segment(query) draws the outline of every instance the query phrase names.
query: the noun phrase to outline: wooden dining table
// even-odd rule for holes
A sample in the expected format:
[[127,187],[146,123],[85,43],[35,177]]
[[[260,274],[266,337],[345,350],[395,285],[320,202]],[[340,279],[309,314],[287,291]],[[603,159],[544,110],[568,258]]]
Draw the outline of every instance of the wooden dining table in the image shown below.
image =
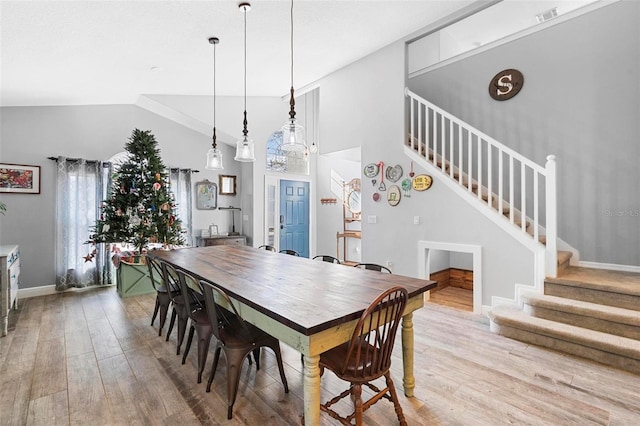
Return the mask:
[[390,287],[398,285],[406,288],[410,296],[403,317],[401,332],[404,374],[403,385],[405,396],[413,396],[415,385],[413,370],[413,329],[412,312],[424,306],[424,293],[436,286],[435,281],[373,271],[262,250],[246,246],[231,246],[225,245],[160,251],[152,251],[148,255],[164,261],[196,277],[219,286],[237,303],[236,307],[243,318],[288,345],[304,354],[304,419],[306,425],[318,425],[320,416],[320,378],[319,359],[321,353],[350,340],[356,323],[362,313],[379,294]]

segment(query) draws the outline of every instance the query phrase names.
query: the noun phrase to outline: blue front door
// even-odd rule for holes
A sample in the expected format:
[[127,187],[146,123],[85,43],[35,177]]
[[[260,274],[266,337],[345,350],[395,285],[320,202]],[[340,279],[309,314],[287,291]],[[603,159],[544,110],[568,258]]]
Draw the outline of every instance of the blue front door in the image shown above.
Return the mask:
[[280,241],[279,250],[287,249],[294,250],[303,257],[309,257],[309,182],[280,180]]

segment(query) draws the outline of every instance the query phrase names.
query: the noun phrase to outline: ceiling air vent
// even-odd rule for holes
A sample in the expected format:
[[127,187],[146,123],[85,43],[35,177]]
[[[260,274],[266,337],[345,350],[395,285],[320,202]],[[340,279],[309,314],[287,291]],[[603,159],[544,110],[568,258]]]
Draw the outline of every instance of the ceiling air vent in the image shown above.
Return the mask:
[[549,20],[558,16],[558,12],[557,7],[554,7],[554,8],[536,15],[536,20],[537,18],[538,23],[541,23]]

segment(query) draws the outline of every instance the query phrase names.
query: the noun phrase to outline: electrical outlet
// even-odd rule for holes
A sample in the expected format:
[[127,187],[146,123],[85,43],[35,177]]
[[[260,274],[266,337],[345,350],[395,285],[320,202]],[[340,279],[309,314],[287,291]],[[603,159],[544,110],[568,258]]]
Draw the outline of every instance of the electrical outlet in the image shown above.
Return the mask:
[[419,225],[420,223],[420,216],[414,216],[413,220],[413,224],[415,225]]
[[244,221],[248,221],[249,219],[249,215],[243,215],[243,219]]
[[393,267],[393,262],[391,261],[386,261],[386,264],[387,268],[392,269]]
[[373,224],[377,223],[377,216],[373,215],[369,215],[368,218],[368,223]]

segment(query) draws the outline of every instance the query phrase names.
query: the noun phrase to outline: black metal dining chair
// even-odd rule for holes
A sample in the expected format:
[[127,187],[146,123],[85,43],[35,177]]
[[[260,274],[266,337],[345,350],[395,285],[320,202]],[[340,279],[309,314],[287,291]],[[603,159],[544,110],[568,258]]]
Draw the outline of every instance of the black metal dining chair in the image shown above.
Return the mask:
[[[193,338],[195,332],[197,336],[197,362],[198,368],[197,383],[201,383],[202,376],[207,358],[210,342],[213,335],[213,330],[204,303],[201,302],[195,293],[190,297],[184,297],[187,313],[190,320],[190,324],[189,333],[182,359],[182,364],[185,364]],[[192,276],[180,270],[177,270],[179,284],[183,295],[190,294],[195,292],[195,288],[199,288],[199,281]]]
[[221,352],[225,354],[227,369],[227,391],[228,409],[227,418],[232,420],[233,407],[237,393],[243,360],[252,353],[256,361],[256,368],[260,369],[259,355],[261,347],[269,347],[275,354],[282,382],[284,386],[285,393],[289,392],[288,384],[284,371],[279,341],[274,337],[242,319],[235,307],[231,299],[223,289],[205,281],[200,281],[201,289],[204,295],[204,300],[210,323],[215,325],[212,330],[217,339],[213,363],[206,390],[209,393],[214,379]]
[[[186,297],[195,297],[193,294],[189,293],[188,294],[169,292],[169,295],[173,306],[169,328],[166,335],[166,341],[168,341],[177,318],[178,325],[177,340],[177,345],[176,354],[180,355],[182,343],[183,343],[187,325],[189,318],[187,304]],[[175,268],[167,262],[161,261],[164,282],[173,288],[180,288],[178,274]]]
[[161,336],[163,328],[166,322],[167,315],[171,302],[171,297],[168,293],[171,291],[179,293],[179,288],[171,288],[166,285],[163,276],[161,264],[159,261],[151,257],[147,256],[146,261],[149,273],[150,280],[156,292],[156,299],[151,321],[151,325],[152,327],[158,314],[160,315],[159,322],[158,336]]
[[318,255],[313,257],[313,260],[318,260],[330,263],[340,264],[341,263],[339,259],[330,255]]
[[287,254],[288,255],[299,256],[299,253],[294,250],[288,249],[282,249],[284,250],[280,250],[279,253]]
[[257,248],[262,249],[269,251],[276,252],[276,248],[274,246],[268,245],[262,245]]
[[[339,395],[321,405],[321,410],[347,426],[355,419],[357,425],[363,425],[363,412],[384,397],[393,403],[397,417],[401,425],[407,425],[390,372],[392,351],[398,326],[401,322],[408,298],[408,293],[406,289],[397,286],[387,290],[379,295],[362,314],[355,327],[351,340],[321,354],[319,364],[322,376],[325,369],[329,369],[339,378],[350,383],[350,387]],[[330,407],[346,396],[350,396],[353,402],[354,411],[344,418]],[[362,385],[367,386],[374,394],[363,403],[362,396]],[[382,390],[369,382],[385,377],[386,387]]]
[[392,273],[390,269],[384,266],[378,264],[372,263],[359,263],[353,266],[363,269],[372,270],[373,270],[381,272],[385,272],[390,274]]

